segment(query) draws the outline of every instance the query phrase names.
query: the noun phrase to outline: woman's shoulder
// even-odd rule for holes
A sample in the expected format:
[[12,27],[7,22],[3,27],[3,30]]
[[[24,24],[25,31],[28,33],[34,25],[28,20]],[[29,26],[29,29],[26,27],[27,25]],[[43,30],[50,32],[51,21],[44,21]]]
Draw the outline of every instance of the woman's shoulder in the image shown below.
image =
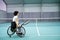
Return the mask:
[[18,16],[14,16],[14,18],[18,18]]

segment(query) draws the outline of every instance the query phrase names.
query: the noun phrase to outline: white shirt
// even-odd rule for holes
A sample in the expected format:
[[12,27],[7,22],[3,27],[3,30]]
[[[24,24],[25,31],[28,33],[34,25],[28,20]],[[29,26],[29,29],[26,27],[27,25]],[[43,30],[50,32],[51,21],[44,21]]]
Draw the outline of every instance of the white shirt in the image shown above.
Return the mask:
[[18,21],[16,22],[16,19],[18,19],[18,16],[14,16],[13,18],[13,22],[14,22],[18,23]]
[[15,21],[16,23],[16,19],[18,18],[18,16],[14,16],[13,19],[13,23]]
[[[16,22],[16,19],[18,19],[18,16],[15,16],[13,17],[13,22],[15,22],[18,23],[21,26],[19,23],[19,22]],[[18,21],[19,21],[19,20]]]

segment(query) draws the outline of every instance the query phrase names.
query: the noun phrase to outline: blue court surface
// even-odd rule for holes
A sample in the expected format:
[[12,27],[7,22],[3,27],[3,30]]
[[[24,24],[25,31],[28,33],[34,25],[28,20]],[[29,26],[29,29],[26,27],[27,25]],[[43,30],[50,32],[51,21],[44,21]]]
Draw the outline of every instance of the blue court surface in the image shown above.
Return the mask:
[[7,34],[7,30],[10,25],[10,23],[0,23],[0,40],[60,40],[60,22],[40,22],[36,23],[34,22],[30,22],[30,23],[24,26],[26,30],[26,34],[25,37],[21,38],[19,37],[15,34],[10,38]]
[[[60,40],[60,0],[0,0],[0,40]],[[29,24],[25,25],[22,26],[25,28],[26,32],[25,36],[21,38],[22,37],[17,36],[16,32],[14,35],[13,34],[11,38],[8,36],[7,31],[8,27],[11,26],[11,22],[13,22],[14,21],[18,23],[19,21],[21,23],[26,21],[26,20],[30,21]],[[11,29],[9,32],[11,33]],[[20,31],[21,33],[21,30]]]

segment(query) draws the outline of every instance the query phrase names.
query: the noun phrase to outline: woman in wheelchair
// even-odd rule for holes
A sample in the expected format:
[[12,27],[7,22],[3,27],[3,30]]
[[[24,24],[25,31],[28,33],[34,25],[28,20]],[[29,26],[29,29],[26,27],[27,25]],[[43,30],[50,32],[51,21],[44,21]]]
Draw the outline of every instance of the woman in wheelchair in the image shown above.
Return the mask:
[[14,13],[13,21],[12,19],[11,26],[11,31],[13,32],[17,30],[14,30],[20,26],[19,24],[19,20],[18,17],[19,13],[20,12],[16,11]]
[[15,10],[14,15],[12,22],[11,21],[11,26],[9,26],[7,30],[7,34],[11,37],[11,34],[12,36],[15,32],[19,37],[23,37],[24,36],[26,32],[24,27],[23,26],[23,25],[25,22],[24,23],[20,25],[19,23],[19,19],[18,18],[19,13],[20,12],[16,11]]

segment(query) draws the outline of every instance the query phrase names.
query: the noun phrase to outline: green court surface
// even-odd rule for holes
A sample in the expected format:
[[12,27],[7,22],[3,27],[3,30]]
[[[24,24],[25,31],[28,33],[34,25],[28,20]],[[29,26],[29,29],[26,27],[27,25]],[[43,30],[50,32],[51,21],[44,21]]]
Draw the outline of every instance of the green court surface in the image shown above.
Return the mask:
[[7,34],[7,30],[10,25],[10,23],[0,23],[0,40],[60,40],[60,22],[40,22],[36,23],[34,22],[30,22],[30,23],[24,26],[26,30],[26,34],[25,37],[21,38],[19,37],[15,34],[10,38]]

